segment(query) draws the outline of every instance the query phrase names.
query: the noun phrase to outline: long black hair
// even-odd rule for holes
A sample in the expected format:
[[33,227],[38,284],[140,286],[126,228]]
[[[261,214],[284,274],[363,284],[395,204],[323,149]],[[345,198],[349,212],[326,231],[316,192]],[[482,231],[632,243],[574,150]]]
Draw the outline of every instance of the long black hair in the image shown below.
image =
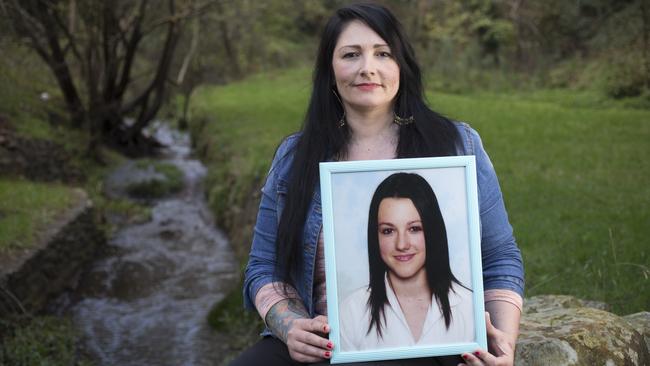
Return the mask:
[[313,89],[300,136],[295,148],[285,206],[280,218],[277,234],[277,257],[275,269],[276,275],[282,283],[293,285],[302,272],[303,262],[303,230],[308,210],[313,197],[319,175],[318,163],[335,156],[341,156],[346,150],[350,135],[348,127],[339,127],[338,122],[343,114],[343,108],[334,93],[335,79],[332,63],[334,49],[341,32],[348,23],[355,20],[362,21],[386,41],[400,69],[400,82],[394,105],[396,115],[407,118],[414,117],[414,123],[399,127],[397,158],[455,155],[458,133],[452,122],[429,109],[424,101],[421,71],[415,59],[414,52],[399,22],[388,9],[376,4],[355,4],[338,9],[328,22],[322,34],[313,74]]
[[368,253],[370,278],[369,285],[370,296],[367,303],[371,314],[371,319],[368,329],[368,334],[374,326],[378,334],[382,337],[382,318],[385,323],[384,307],[388,302],[385,283],[385,276],[388,270],[386,263],[382,260],[379,247],[378,230],[378,212],[380,204],[385,198],[406,198],[411,200],[419,214],[424,235],[426,255],[425,260],[426,277],[428,286],[431,292],[435,297],[444,317],[446,328],[449,328],[452,317],[448,295],[454,281],[464,287],[455,277],[450,269],[448,244],[446,228],[435,193],[425,179],[416,173],[394,173],[382,181],[376,189],[370,204],[368,220]]

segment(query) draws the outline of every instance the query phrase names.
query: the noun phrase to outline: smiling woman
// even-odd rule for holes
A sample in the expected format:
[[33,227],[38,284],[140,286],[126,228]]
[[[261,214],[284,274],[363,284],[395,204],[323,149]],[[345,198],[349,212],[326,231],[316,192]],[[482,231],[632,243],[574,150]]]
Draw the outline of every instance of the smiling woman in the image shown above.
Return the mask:
[[386,115],[392,114],[392,104],[399,88],[399,66],[393,57],[390,48],[382,38],[368,26],[359,21],[352,21],[344,28],[335,47],[332,64],[336,80],[336,88],[340,96],[350,123],[355,123],[360,120],[357,115],[369,110]]
[[348,351],[472,341],[473,336],[471,291],[457,280],[450,267],[446,226],[434,191],[424,178],[417,174],[401,172],[390,175],[378,185],[370,203],[368,222],[368,255],[370,284],[352,293],[340,306],[341,350]]
[[[501,289],[510,295],[497,298],[486,298],[486,308],[492,312],[498,329],[489,327],[490,343],[499,347],[491,350],[477,349],[475,353],[415,361],[430,364],[456,365],[464,359],[474,365],[497,364],[512,365],[523,291],[523,273],[520,256],[507,217],[495,173],[483,149],[477,133],[466,124],[453,122],[430,109],[424,100],[421,72],[412,48],[399,21],[388,9],[376,4],[353,4],[338,9],[328,21],[322,34],[313,74],[313,87],[302,130],[286,138],[278,148],[263,188],[243,289],[245,307],[257,310],[267,327],[261,340],[232,362],[237,366],[258,364],[261,356],[268,365],[297,365],[307,363],[327,363],[339,345],[327,338],[330,328],[327,318],[325,268],[323,256],[322,211],[318,180],[320,162],[434,157],[476,154],[478,160],[480,203],[486,210],[481,213],[485,241],[482,245],[483,260],[489,270],[485,272],[484,287],[489,290]],[[432,291],[436,299],[445,314],[444,293],[463,288],[452,280],[440,291]],[[427,261],[436,257],[426,246]],[[406,262],[414,260],[408,253],[400,258]],[[425,265],[428,276],[431,267]]]

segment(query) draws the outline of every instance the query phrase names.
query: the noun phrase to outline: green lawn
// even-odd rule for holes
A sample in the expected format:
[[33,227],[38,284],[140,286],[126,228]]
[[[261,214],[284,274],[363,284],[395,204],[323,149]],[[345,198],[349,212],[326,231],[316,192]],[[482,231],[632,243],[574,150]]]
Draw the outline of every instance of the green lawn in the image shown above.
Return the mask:
[[[650,309],[650,238],[650,110],[624,108],[624,104],[609,101],[604,103],[588,94],[565,91],[543,91],[525,94],[483,94],[457,95],[433,93],[428,96],[434,109],[452,118],[469,122],[480,134],[498,173],[512,224],[525,260],[528,296],[547,293],[570,294],[582,298],[608,302],[616,313],[624,314]],[[220,87],[206,87],[197,92],[193,100],[195,133],[200,123],[205,125],[199,136],[198,147],[209,163],[210,175],[208,182],[212,207],[218,212],[247,194],[265,173],[275,148],[282,137],[299,128],[310,92],[310,70],[296,70],[254,76],[242,82]],[[233,183],[241,193],[224,197],[225,187]],[[226,177],[236,182],[223,183]]]
[[36,235],[43,230],[58,216],[76,202],[78,196],[72,188],[56,184],[36,183],[22,180],[2,178],[0,182],[0,254],[8,250],[29,248],[35,244]]

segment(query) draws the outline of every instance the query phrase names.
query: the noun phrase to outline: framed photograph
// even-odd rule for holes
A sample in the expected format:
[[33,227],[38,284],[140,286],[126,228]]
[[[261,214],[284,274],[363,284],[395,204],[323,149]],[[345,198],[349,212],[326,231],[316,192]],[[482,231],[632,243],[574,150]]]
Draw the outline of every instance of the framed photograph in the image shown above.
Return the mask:
[[459,354],[480,348],[487,349],[484,312],[475,156],[448,157],[320,163],[320,175],[325,249],[328,319],[331,327],[330,338],[336,345],[330,363],[384,360]]

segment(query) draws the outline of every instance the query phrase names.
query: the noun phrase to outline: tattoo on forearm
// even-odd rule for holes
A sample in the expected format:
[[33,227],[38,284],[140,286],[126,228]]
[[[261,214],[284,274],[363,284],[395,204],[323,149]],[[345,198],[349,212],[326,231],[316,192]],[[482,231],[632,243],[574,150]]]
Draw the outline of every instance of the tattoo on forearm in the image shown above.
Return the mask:
[[266,321],[267,325],[273,333],[276,336],[286,343],[287,342],[288,332],[293,322],[297,319],[309,318],[309,315],[300,300],[296,299],[287,299],[279,302],[272,306],[269,310],[266,316]]

